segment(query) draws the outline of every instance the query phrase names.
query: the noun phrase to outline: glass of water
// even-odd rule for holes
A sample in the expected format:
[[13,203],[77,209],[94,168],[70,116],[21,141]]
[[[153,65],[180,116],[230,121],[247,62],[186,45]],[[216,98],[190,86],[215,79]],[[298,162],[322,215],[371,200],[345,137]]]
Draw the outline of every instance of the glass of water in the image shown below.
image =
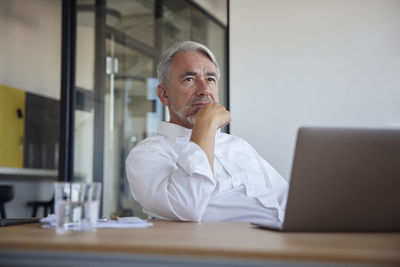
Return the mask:
[[55,196],[56,231],[58,233],[62,233],[84,231],[95,231],[99,214],[99,207],[101,188],[101,183],[58,182],[54,184]]

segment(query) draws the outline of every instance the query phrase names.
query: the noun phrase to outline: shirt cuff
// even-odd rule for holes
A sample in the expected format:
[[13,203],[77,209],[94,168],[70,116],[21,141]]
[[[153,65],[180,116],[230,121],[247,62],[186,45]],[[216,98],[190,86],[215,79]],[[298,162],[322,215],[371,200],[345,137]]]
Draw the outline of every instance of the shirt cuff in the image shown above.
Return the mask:
[[194,142],[190,141],[177,160],[177,164],[191,176],[194,174],[198,174],[204,176],[208,178],[212,181],[215,182],[213,178],[213,173],[210,166],[206,153]]

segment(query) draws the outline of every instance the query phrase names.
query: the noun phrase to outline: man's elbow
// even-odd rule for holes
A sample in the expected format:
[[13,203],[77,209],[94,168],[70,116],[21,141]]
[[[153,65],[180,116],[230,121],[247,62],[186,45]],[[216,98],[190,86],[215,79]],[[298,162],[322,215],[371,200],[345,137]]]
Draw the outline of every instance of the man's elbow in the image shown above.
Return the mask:
[[200,222],[201,221],[207,207],[208,203],[207,199],[193,198],[185,198],[169,195],[169,203],[171,210],[178,219],[182,221]]
[[176,203],[165,201],[161,203],[158,201],[153,201],[146,199],[148,201],[139,201],[146,212],[146,213],[159,219],[169,220],[180,221],[200,222],[202,218],[204,213],[205,207],[196,207],[192,205],[185,205],[181,203]]
[[182,221],[199,222],[201,221],[203,214],[203,212],[201,212],[190,210],[184,210],[186,211],[182,211],[177,214],[177,217]]

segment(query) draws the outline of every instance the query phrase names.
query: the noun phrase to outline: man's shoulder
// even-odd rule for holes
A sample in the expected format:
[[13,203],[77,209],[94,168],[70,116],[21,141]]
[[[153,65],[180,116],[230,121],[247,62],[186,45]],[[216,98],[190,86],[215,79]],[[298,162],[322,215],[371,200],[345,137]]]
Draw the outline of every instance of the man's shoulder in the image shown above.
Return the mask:
[[168,149],[169,145],[169,141],[168,140],[165,136],[157,134],[158,135],[151,136],[146,138],[141,141],[134,147],[132,149],[130,153],[131,154],[144,152],[148,152],[150,153],[158,151],[162,151]]
[[138,145],[149,145],[162,143],[166,143],[167,139],[166,137],[160,134],[157,134],[147,137],[138,143]]

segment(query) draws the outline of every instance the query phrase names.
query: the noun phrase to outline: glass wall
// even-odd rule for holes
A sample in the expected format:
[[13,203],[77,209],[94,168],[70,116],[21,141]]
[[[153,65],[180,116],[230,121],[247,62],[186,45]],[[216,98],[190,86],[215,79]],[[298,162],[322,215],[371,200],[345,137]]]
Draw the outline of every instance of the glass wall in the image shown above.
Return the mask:
[[103,185],[103,216],[108,216],[113,213],[123,216],[133,215],[144,217],[138,204],[132,199],[125,173],[125,160],[130,150],[143,139],[156,133],[159,121],[164,119],[165,111],[156,95],[156,67],[161,56],[163,54],[182,41],[192,40],[205,44],[215,53],[221,67],[222,72],[220,84],[220,102],[226,104],[226,28],[213,20],[204,13],[194,7],[189,1],[179,0],[160,1],[154,0],[128,0],[87,1],[79,0],[78,9],[76,76],[77,98],[75,116],[74,179],[84,181],[101,181]]

